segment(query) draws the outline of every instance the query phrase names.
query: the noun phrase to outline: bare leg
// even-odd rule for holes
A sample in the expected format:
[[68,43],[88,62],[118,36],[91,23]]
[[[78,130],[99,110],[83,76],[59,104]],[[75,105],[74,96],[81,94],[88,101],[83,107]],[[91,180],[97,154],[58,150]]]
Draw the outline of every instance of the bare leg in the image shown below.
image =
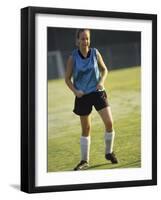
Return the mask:
[[112,132],[113,130],[113,121],[112,116],[111,109],[109,106],[104,108],[99,111],[98,112],[101,117],[103,121],[105,126],[105,130],[108,132]]
[[118,161],[113,151],[113,146],[115,133],[113,129],[113,122],[112,115],[110,107],[105,107],[107,108],[104,108],[97,112],[100,114],[100,115],[104,123],[105,127],[105,147],[106,145],[105,152],[105,157],[106,159],[111,161],[113,164],[117,164],[118,162]]
[[82,136],[87,137],[90,135],[91,125],[91,115],[87,115],[85,116],[80,116],[81,125],[82,131]]

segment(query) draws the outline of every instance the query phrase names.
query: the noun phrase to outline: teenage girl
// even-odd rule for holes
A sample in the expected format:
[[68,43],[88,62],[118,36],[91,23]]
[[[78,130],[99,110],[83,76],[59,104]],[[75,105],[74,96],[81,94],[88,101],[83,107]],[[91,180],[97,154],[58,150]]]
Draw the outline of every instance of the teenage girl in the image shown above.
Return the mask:
[[[66,71],[65,78],[66,83],[71,90],[75,96],[74,113],[80,116],[80,122],[82,130],[80,139],[81,157],[80,161],[73,170],[80,170],[89,167],[89,157],[91,137],[90,138],[91,122],[91,113],[93,105],[101,117],[105,127],[105,158],[114,164],[119,162],[118,161],[113,151],[113,146],[115,133],[113,127],[113,123],[111,109],[109,105],[104,85],[105,80],[107,76],[108,71],[106,66],[99,51],[95,48],[90,48],[90,29],[79,29],[76,33],[76,43],[78,48],[74,49],[72,53],[69,57],[67,61]],[[71,80],[73,76],[73,81]]]

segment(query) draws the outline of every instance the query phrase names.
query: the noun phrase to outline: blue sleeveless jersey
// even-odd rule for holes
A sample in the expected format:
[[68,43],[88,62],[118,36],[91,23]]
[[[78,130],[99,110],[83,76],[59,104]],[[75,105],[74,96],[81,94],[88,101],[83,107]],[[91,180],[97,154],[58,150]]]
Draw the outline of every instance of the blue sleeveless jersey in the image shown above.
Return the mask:
[[73,82],[74,86],[77,90],[81,90],[86,94],[88,94],[96,91],[96,87],[98,83],[100,78],[100,74],[98,66],[97,57],[96,53],[97,49],[93,48],[91,48],[90,56],[86,58],[83,59],[78,52],[78,49],[76,49],[72,52],[73,64]]

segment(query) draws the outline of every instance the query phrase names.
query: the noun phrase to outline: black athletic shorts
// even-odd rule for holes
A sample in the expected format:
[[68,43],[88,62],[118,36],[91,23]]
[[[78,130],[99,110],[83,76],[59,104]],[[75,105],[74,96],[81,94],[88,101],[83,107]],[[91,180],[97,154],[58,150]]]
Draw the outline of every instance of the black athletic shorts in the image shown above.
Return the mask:
[[75,102],[73,112],[76,114],[81,116],[90,114],[92,110],[92,106],[94,106],[97,111],[98,111],[108,106],[109,106],[108,100],[107,99],[107,95],[105,91],[101,91],[97,92],[93,92],[83,96],[79,98],[77,97],[75,97]]

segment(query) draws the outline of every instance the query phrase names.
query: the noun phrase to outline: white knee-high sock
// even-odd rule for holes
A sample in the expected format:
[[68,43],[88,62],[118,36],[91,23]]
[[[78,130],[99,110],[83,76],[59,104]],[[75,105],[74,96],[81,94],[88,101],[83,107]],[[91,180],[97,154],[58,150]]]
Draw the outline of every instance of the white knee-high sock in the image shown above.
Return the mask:
[[113,146],[114,142],[115,132],[114,131],[110,132],[107,132],[106,130],[105,135],[105,146],[106,146],[105,150],[105,154],[112,153],[113,151]]
[[90,136],[86,137],[85,136],[81,136],[80,141],[81,155],[81,160],[83,160],[89,162],[89,155],[90,149],[90,145],[91,139],[90,141]]

